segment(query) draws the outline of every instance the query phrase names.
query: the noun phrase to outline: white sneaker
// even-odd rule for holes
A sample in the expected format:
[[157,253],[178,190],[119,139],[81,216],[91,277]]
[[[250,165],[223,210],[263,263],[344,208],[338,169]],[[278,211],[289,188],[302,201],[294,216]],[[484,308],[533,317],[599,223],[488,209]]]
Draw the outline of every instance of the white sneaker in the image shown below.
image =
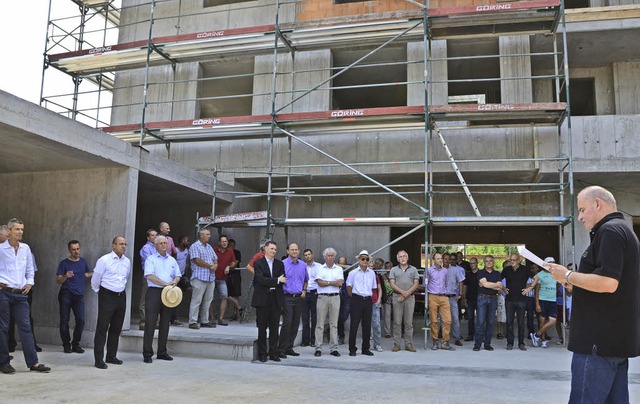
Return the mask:
[[378,352],[383,352],[383,348],[379,345],[377,345],[373,348]]
[[542,348],[548,348],[547,342],[549,341],[543,340],[541,344]]
[[532,339],[532,344],[536,347],[538,347],[541,339],[540,337],[535,334],[537,333],[530,333],[531,341]]

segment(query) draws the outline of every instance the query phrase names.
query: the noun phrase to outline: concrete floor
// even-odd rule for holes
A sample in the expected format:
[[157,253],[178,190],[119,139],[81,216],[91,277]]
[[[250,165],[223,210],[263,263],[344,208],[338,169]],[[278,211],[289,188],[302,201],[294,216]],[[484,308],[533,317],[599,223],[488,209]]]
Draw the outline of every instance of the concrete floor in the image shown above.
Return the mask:
[[[494,341],[495,351],[473,352],[470,342],[453,352],[423,350],[420,335],[415,340],[418,352],[390,352],[392,340],[384,339],[385,352],[375,353],[375,357],[348,357],[346,345],[339,346],[343,357],[335,358],[326,354],[319,358],[313,356],[314,348],[295,348],[301,353],[301,357],[284,359],[281,363],[255,363],[178,357],[172,362],[154,360],[152,364],[142,363],[142,354],[121,352],[118,356],[125,362],[122,366],[110,365],[106,371],[94,368],[91,348],[83,354],[63,354],[60,347],[44,345],[39,359],[54,369],[48,374],[34,374],[26,370],[20,350],[16,352],[13,364],[17,371],[15,375],[0,375],[0,388],[3,403],[52,402],[106,403],[115,401],[141,403],[174,400],[178,402],[316,402],[327,401],[350,402],[392,402],[451,403],[484,402],[500,403],[567,402],[569,391],[571,353],[552,341],[548,349],[528,347],[527,352],[505,350],[505,340]],[[631,403],[640,400],[640,360],[631,360],[630,383]]]

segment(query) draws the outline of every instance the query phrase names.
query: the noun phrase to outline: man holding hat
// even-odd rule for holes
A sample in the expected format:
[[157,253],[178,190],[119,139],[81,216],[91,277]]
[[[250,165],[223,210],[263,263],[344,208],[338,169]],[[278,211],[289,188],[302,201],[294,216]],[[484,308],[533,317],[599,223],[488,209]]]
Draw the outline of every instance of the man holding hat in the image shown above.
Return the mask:
[[[144,273],[148,288],[145,297],[145,303],[146,307],[145,320],[145,324],[156,324],[158,319],[158,313],[160,316],[160,323],[158,345],[157,359],[168,360],[174,360],[168,355],[166,346],[168,337],[171,313],[171,308],[164,304],[162,297],[164,287],[176,287],[181,277],[181,273],[177,262],[172,256],[167,253],[168,247],[167,237],[163,236],[157,236],[155,243],[156,253],[149,256],[144,263]],[[146,327],[144,331],[143,348],[144,363],[152,363],[152,357],[154,353],[152,345],[155,331],[154,327]]]
[[362,347],[361,354],[369,356],[375,355],[370,350],[371,323],[372,317],[372,290],[377,288],[376,276],[373,270],[369,268],[369,262],[370,258],[367,250],[362,250],[357,257],[359,266],[358,269],[350,271],[346,281],[347,287],[347,291],[351,299],[350,310],[349,356],[356,356],[356,338],[358,327],[362,321]]

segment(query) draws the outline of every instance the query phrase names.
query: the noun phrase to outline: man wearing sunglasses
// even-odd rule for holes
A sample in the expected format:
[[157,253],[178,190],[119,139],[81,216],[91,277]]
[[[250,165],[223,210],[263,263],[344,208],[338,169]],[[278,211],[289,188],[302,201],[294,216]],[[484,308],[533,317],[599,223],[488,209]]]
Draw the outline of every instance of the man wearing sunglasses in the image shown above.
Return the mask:
[[369,268],[369,264],[370,258],[367,250],[362,250],[357,257],[359,266],[357,270],[352,270],[347,277],[347,291],[351,299],[350,310],[349,356],[356,356],[356,338],[358,327],[362,322],[362,347],[361,354],[369,356],[375,355],[370,350],[371,325],[372,315],[372,290],[377,287],[376,276],[374,271]]

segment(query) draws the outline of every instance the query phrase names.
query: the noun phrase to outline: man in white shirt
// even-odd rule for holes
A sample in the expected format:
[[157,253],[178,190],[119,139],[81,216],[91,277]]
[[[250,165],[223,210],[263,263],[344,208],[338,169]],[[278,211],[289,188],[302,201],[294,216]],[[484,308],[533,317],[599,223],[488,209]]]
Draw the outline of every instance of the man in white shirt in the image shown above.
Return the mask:
[[376,276],[373,270],[368,267],[370,259],[369,254],[367,250],[362,250],[357,256],[359,268],[350,271],[347,280],[347,291],[351,299],[350,310],[349,354],[349,356],[356,356],[356,337],[359,324],[362,322],[362,347],[361,354],[369,356],[375,355],[370,350],[371,325],[372,315],[372,290],[377,288]]
[[[15,373],[15,369],[10,365],[8,333],[10,312],[14,314],[20,337],[25,361],[31,371],[42,372],[49,372],[51,369],[38,361],[29,316],[29,307],[27,295],[34,284],[34,273],[33,256],[28,245],[21,242],[25,226],[21,220],[14,218],[7,223],[8,237],[0,246],[0,372],[7,374]],[[6,233],[4,229],[3,239]]]
[[[158,236],[155,240],[155,247],[157,252],[148,257],[144,264],[144,273],[148,286],[145,298],[146,300],[146,316],[145,323],[150,324],[156,324],[158,320],[158,315],[160,316],[158,342],[157,359],[166,360],[170,361],[174,359],[167,353],[167,343],[170,321],[171,309],[162,303],[162,291],[165,286],[176,286],[181,278],[181,274],[179,266],[177,262],[168,252],[168,242],[166,236]],[[155,327],[146,327],[144,332],[143,345],[143,357],[145,363],[152,363],[153,349],[152,345],[155,331]]]
[[[122,361],[116,357],[120,335],[126,312],[126,294],[125,290],[131,267],[129,259],[124,255],[127,243],[125,237],[117,236],[112,241],[112,252],[99,258],[96,264],[91,281],[91,287],[98,295],[98,314],[94,342],[94,349],[95,367],[101,369],[107,369],[106,363],[121,365]],[[106,341],[107,347],[106,362],[104,358],[104,349]]]
[[303,347],[310,346],[315,346],[315,330],[317,323],[317,287],[316,278],[318,269],[322,267],[322,265],[314,261],[313,251],[310,249],[304,249],[303,256],[306,263],[309,280],[307,286],[307,291],[303,301],[302,316],[302,322],[303,326],[301,346]]
[[336,250],[332,248],[326,248],[323,252],[325,263],[322,267],[318,269],[316,276],[316,282],[318,286],[317,315],[317,323],[315,332],[316,346],[315,356],[319,358],[322,354],[323,335],[326,317],[329,316],[330,336],[330,354],[339,358],[340,354],[337,349],[338,345],[338,329],[337,331],[340,303],[339,290],[344,282],[343,269],[339,265],[335,264]]

